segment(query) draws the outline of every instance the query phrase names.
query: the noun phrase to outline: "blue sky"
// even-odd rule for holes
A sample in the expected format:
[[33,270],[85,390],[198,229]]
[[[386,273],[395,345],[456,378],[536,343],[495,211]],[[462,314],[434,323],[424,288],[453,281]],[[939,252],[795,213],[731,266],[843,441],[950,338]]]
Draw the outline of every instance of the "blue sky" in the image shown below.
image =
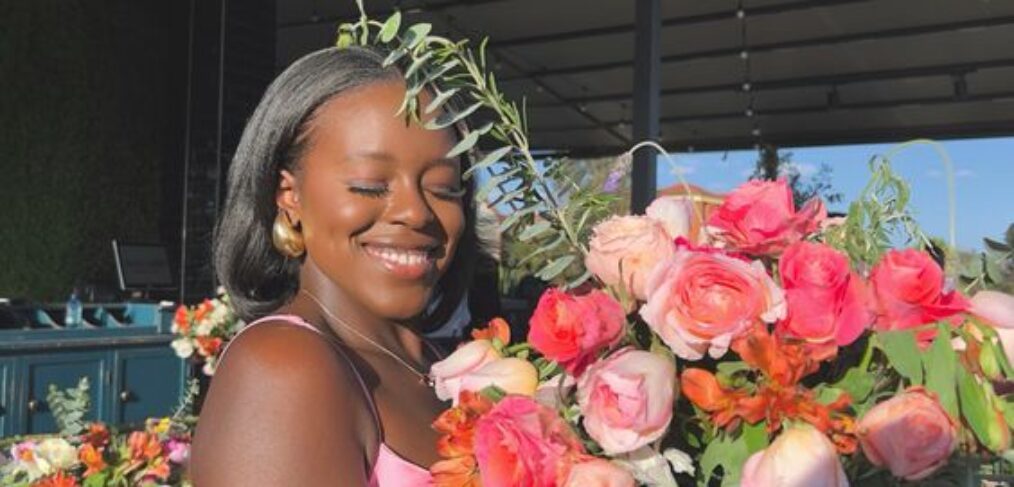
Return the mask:
[[[970,249],[982,249],[982,237],[1000,237],[1014,220],[1014,137],[940,141],[954,164],[956,188],[956,234],[959,247]],[[926,144],[905,147],[891,158],[892,168],[909,182],[912,188],[912,209],[921,226],[928,234],[946,238],[948,222],[947,186],[944,166],[937,152]],[[780,149],[793,154],[792,159],[804,176],[816,172],[822,163],[832,167],[831,182],[835,190],[843,194],[843,202],[829,206],[831,210],[844,211],[848,202],[856,198],[868,179],[868,162],[872,156],[890,151],[896,144],[865,144],[857,145]],[[755,165],[758,153],[751,151],[703,152],[674,154],[676,163],[688,181],[713,191],[726,192],[746,180]],[[672,185],[677,180],[670,165],[660,158],[657,183],[660,188]]]

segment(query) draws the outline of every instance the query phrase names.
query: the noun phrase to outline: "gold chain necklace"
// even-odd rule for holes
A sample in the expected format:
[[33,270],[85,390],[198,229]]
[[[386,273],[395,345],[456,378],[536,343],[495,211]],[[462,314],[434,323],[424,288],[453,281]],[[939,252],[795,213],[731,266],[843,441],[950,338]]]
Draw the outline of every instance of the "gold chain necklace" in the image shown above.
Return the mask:
[[420,383],[432,388],[434,384],[432,377],[428,374],[421,373],[413,366],[395,353],[371,339],[340,318],[329,311],[319,298],[305,289],[299,290],[308,296],[319,308],[323,312],[333,320],[346,329],[388,355],[416,375],[420,377]]

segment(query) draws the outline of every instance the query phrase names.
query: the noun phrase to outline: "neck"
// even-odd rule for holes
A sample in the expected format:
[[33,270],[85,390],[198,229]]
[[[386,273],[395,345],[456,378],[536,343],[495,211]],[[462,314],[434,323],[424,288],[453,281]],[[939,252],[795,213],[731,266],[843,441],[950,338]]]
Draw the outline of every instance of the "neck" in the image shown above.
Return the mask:
[[326,325],[347,345],[360,351],[372,354],[384,353],[377,349],[378,345],[404,358],[418,363],[422,361],[422,339],[409,325],[380,317],[370,312],[327,277],[308,255],[300,270],[300,291],[296,296],[290,306],[292,312],[308,318],[316,318],[317,323]]

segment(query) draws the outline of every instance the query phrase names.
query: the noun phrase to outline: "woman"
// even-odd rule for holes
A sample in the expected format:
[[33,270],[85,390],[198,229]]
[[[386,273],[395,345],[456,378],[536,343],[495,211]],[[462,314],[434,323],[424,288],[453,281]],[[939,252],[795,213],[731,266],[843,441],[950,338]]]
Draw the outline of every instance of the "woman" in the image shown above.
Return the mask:
[[[418,333],[438,325],[454,310],[466,288],[475,251],[474,216],[470,187],[461,179],[467,161],[445,157],[458,138],[454,130],[430,131],[395,115],[406,91],[401,70],[382,67],[383,53],[357,47],[317,51],[294,63],[272,83],[246,128],[229,172],[228,196],[215,241],[215,268],[242,318],[254,321],[230,343],[210,388],[194,439],[190,474],[197,486],[425,485],[430,479],[425,467],[436,461],[436,435],[429,425],[444,408],[424,379],[431,363],[442,358]],[[431,95],[423,93],[420,106],[426,107]]]

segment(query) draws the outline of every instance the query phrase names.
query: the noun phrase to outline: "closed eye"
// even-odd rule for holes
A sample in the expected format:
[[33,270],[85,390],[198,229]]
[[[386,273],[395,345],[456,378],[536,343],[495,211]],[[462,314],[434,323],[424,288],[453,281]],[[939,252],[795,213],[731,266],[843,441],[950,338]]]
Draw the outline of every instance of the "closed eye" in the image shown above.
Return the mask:
[[379,198],[384,196],[389,192],[387,186],[369,186],[349,185],[348,188],[350,192],[373,198]]
[[454,199],[460,199],[466,194],[466,190],[463,188],[457,188],[440,187],[436,188],[431,188],[427,190],[439,198],[451,200]]

